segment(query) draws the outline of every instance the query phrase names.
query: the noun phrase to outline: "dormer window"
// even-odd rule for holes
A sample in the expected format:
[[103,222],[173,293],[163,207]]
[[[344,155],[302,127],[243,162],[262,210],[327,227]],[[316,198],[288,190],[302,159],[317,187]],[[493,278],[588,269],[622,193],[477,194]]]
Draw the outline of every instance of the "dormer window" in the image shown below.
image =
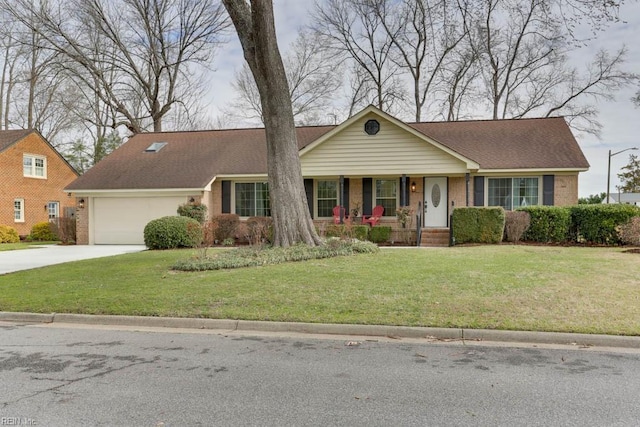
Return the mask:
[[167,146],[167,142],[153,142],[146,150],[145,148],[145,152],[154,153],[160,151],[166,144]]

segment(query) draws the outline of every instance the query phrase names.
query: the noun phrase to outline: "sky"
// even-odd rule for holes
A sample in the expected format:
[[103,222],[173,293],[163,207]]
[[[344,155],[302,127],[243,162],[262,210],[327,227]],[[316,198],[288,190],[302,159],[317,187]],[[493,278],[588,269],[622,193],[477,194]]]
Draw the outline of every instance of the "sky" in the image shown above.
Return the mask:
[[[585,197],[591,194],[598,194],[606,191],[608,155],[610,149],[613,153],[633,147],[640,148],[640,108],[635,107],[630,100],[636,89],[630,88],[623,92],[617,93],[614,102],[603,101],[596,104],[600,111],[598,119],[603,126],[600,139],[588,134],[573,133],[591,166],[588,172],[579,174],[579,197]],[[612,25],[593,44],[579,52],[572,60],[577,66],[588,63],[592,55],[601,47],[615,51],[625,44],[628,50],[625,71],[640,74],[640,2],[628,0],[621,9],[620,16],[625,22]],[[239,42],[235,34],[231,34],[228,42],[220,48],[215,58],[214,67],[210,84],[213,90],[209,93],[211,109],[215,117],[234,98],[234,92],[231,84],[234,80],[234,74],[242,67],[244,60]],[[282,54],[295,39],[299,27],[307,24],[314,5],[314,0],[273,0],[278,41]],[[610,193],[616,192],[616,186],[620,184],[617,174],[629,161],[629,154],[640,154],[640,150],[621,153],[611,158],[611,178]]]

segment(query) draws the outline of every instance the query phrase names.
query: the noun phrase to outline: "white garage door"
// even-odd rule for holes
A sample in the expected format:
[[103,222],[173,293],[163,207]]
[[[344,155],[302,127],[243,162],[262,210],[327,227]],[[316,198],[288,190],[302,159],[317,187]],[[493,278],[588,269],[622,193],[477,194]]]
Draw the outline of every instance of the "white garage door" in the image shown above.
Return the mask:
[[94,244],[144,244],[143,231],[147,223],[153,219],[165,216],[177,215],[177,209],[179,205],[185,203],[186,199],[183,195],[173,197],[145,197],[123,198],[110,198],[102,197],[93,199],[93,220]]

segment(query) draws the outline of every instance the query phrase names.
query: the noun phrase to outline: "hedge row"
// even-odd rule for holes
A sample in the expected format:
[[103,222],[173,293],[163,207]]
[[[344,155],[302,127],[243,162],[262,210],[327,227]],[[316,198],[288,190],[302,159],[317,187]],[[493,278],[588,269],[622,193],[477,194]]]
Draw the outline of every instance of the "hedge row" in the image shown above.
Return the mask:
[[[532,206],[520,208],[515,212],[509,212],[507,216],[502,208],[488,208],[482,207],[456,208],[453,212],[453,231],[455,243],[497,243],[502,240],[515,241],[522,240],[545,243],[560,243],[567,242],[615,245],[637,241],[640,236],[635,236],[637,220],[632,220],[640,216],[640,206],[612,204],[610,205],[580,205],[563,207],[545,206]],[[525,212],[529,219],[524,219],[517,212]]]
[[519,209],[530,214],[530,225],[524,236],[525,240],[547,243],[552,242],[560,243],[565,242],[586,243],[616,245],[622,243],[619,233],[619,228],[635,217],[640,216],[640,207],[631,205],[613,204],[604,204],[600,205],[580,205],[564,207],[527,207]]
[[504,232],[505,218],[505,213],[503,208],[499,207],[461,207],[453,209],[453,234],[455,243],[498,243],[502,241]]

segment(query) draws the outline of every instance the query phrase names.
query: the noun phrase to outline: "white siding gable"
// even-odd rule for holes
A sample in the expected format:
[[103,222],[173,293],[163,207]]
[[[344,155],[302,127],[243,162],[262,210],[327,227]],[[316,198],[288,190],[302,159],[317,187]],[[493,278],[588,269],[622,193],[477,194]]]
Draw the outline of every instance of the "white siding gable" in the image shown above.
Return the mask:
[[[340,175],[363,176],[399,175],[404,174],[441,175],[458,174],[467,172],[466,163],[426,141],[376,114],[371,113],[364,116],[341,131],[332,136],[301,156],[302,171],[304,176],[336,176]],[[370,119],[379,120],[381,130],[375,135],[368,135],[364,130],[364,123]]]

